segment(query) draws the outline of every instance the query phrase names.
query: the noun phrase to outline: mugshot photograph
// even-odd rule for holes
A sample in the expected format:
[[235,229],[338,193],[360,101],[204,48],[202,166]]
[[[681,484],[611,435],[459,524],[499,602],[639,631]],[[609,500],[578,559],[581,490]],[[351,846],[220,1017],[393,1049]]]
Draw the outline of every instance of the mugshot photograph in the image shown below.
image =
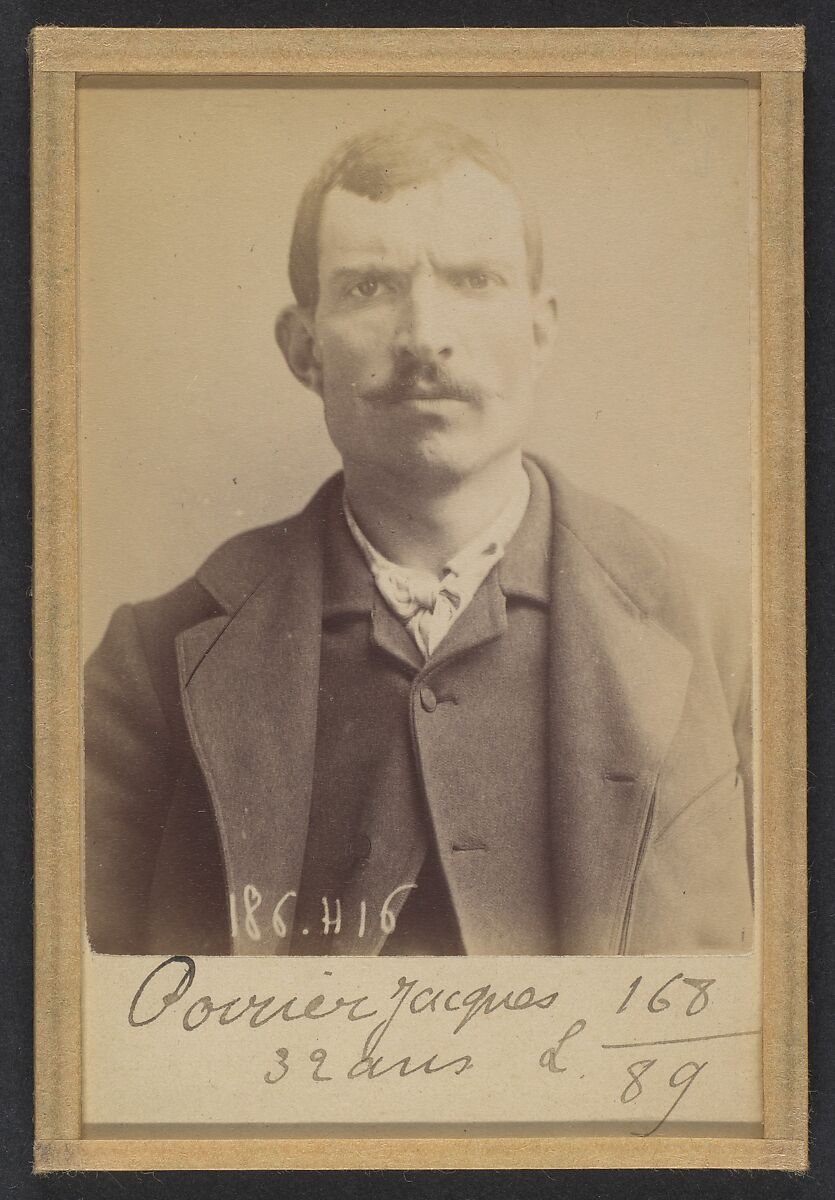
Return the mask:
[[86,918],[91,948],[110,954],[405,955],[595,955],[740,952],[753,944],[751,601],[743,577],[571,480],[571,462],[526,450],[536,388],[552,347],[558,306],[547,280],[539,218],[501,155],[461,127],[427,120],[394,122],[361,132],[338,146],[301,193],[290,243],[289,276],[295,302],[278,313],[274,333],[289,370],[319,404],[342,466],[298,513],[227,539],[188,579],[163,596],[119,607],[87,665],[84,700]]

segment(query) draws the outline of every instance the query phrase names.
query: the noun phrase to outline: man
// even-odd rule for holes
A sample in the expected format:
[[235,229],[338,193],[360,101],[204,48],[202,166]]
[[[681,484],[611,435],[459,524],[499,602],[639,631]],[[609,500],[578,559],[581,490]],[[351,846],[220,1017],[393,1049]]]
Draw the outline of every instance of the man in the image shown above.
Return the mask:
[[750,701],[746,598],[730,595],[720,573],[610,504],[580,492],[547,464],[522,455],[538,374],[550,346],[556,305],[543,285],[540,231],[503,161],[481,143],[448,125],[421,123],[374,131],[342,145],[304,191],[294,228],[289,267],[296,304],[278,317],[277,339],[293,374],[318,397],[344,467],[296,517],[233,538],[168,596],[119,610],[88,668],[85,708],[87,920],[92,946],[106,952],[289,954],[611,954],[743,950],[751,944]]

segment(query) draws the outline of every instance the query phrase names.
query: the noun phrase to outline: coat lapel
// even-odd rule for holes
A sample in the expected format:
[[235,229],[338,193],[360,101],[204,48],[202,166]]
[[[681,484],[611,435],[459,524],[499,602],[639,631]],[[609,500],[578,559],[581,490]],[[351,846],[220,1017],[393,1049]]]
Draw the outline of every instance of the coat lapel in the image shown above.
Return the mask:
[[226,871],[234,952],[238,954],[286,954],[291,938],[294,898],[281,899],[298,888],[307,831],[315,750],[321,622],[322,528],[328,516],[330,487],[322,490],[300,516],[273,530],[269,570],[235,610],[187,630],[178,637],[178,661],[184,709],[190,734],[214,804]]
[[589,527],[581,495],[549,473],[553,490],[554,530],[552,552],[552,644],[550,654],[550,701],[553,729],[550,753],[554,906],[557,925],[557,952],[564,955],[618,953],[634,877],[649,822],[656,778],[681,718],[692,662],[689,650],[651,618],[653,588],[664,567],[663,556],[647,538],[638,548],[634,536],[623,549],[617,545],[617,531]]

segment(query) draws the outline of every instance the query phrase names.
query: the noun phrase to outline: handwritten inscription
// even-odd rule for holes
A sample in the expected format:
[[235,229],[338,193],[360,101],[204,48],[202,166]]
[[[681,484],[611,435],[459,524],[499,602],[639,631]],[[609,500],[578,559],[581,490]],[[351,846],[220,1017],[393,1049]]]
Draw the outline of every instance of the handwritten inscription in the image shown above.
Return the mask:
[[[709,1002],[708,989],[717,982],[715,978],[687,978],[680,972],[670,978],[651,994],[647,1002],[647,1011],[654,1013],[665,1012],[679,997],[683,989],[693,989],[695,994],[689,992],[687,1005],[684,1011],[687,1017],[697,1015],[706,1009]],[[625,998],[616,1011],[619,1015],[628,1009],[633,998],[643,983],[643,976],[639,975],[631,984]],[[675,997],[671,990],[680,980],[681,984]]]
[[[343,923],[355,922],[356,936],[362,940],[370,930],[372,922],[378,922],[380,931],[389,936],[396,928],[396,915],[395,905],[399,898],[416,888],[417,884],[412,882],[397,886],[386,897],[378,911],[369,909],[368,901],[362,898],[356,906],[357,912],[346,912],[340,897],[321,896],[321,936],[338,935],[343,931]],[[237,938],[243,932],[250,941],[257,942],[261,940],[266,920],[278,938],[286,938],[290,930],[288,915],[292,903],[297,897],[297,891],[291,890],[284,893],[266,916],[260,911],[263,906],[263,895],[255,885],[250,883],[242,889],[241,902],[235,892],[229,894],[232,934]],[[303,927],[301,934],[306,936],[311,930]]]
[[[413,1061],[413,1056],[407,1055],[387,1064],[382,1056],[364,1055],[350,1066],[344,1074],[345,1079],[353,1080],[364,1077],[375,1079],[395,1072],[401,1079],[419,1073],[430,1075],[451,1069],[457,1076],[474,1066],[470,1055],[466,1054],[445,1062],[439,1062],[437,1053],[421,1061]],[[290,1052],[287,1047],[280,1047],[275,1052],[275,1061],[264,1077],[265,1083],[274,1084],[283,1079],[290,1071]],[[311,1076],[314,1082],[332,1082],[334,1078],[320,1073],[328,1057],[328,1050],[317,1048],[309,1054],[309,1061],[316,1064]]]
[[[345,995],[332,985],[333,970],[322,971],[328,982],[311,995],[252,994],[217,997],[196,987],[198,967],[189,956],[171,956],[154,967],[139,984],[126,1015],[130,1027],[140,1031],[161,1021],[178,1023],[184,1032],[192,1035],[208,1027],[220,1030],[232,1026],[253,1031],[291,1026],[301,1030],[301,1042],[274,1045],[255,1067],[254,1079],[273,1089],[289,1078],[333,1088],[341,1081],[349,1083],[443,1075],[451,1080],[478,1071],[483,1057],[477,1044],[459,1044],[466,1030],[469,1043],[492,1035],[471,1033],[487,1023],[513,1021],[528,1013],[525,1039],[508,1042],[516,1059],[528,1054],[531,1068],[552,1079],[556,1095],[569,1097],[599,1055],[603,1053],[612,1103],[625,1113],[651,1105],[652,1120],[641,1117],[633,1134],[646,1137],[658,1132],[701,1080],[710,1075],[710,1059],[683,1046],[755,1036],[759,1030],[748,1029],[719,1032],[704,1023],[715,1004],[717,980],[678,973],[668,978],[652,979],[639,975],[614,998],[606,1024],[607,1035],[632,1012],[640,1012],[642,1031],[660,1022],[659,1036],[643,1040],[603,1041],[592,1019],[572,1011],[557,990],[532,987],[498,988],[488,981],[468,989],[437,985],[417,977],[400,976],[386,991]],[[323,1045],[318,1034],[312,1044],[302,1031],[333,1027],[333,1040]],[[422,1027],[419,1052],[407,1042]],[[495,1082],[495,1064],[484,1068]],[[356,1027],[359,1035],[354,1045],[349,1034]],[[427,1035],[438,1043],[426,1045]]]
[[[460,1014],[451,1031],[455,1035],[479,1015],[489,1015],[499,1010],[518,1012],[531,1008],[548,1009],[557,999],[558,991],[539,996],[532,987],[509,991],[500,996],[489,983],[464,993],[459,989],[420,987],[420,981],[402,976],[390,998],[391,1005],[383,1013],[372,1007],[368,995],[348,998],[341,995],[329,998],[324,994],[317,994],[303,1002],[296,994],[279,1001],[275,995],[240,997],[218,1002],[204,994],[182,1010],[182,1027],[192,1033],[214,1017],[220,1026],[228,1026],[247,1017],[250,1028],[259,1028],[278,1018],[290,1022],[304,1019],[321,1020],[343,1013],[349,1021],[363,1021],[382,1016],[367,1038],[366,1047],[376,1048],[404,1008],[413,1016],[429,1013]],[[135,1028],[151,1024],[172,1008],[179,1008],[194,985],[197,966],[189,956],[171,956],[152,970],[140,985],[131,1002],[127,1020]],[[332,976],[333,972],[327,969],[323,975]]]
[[[668,1118],[686,1094],[691,1085],[702,1071],[708,1065],[707,1061],[700,1063],[688,1061],[675,1069],[669,1077],[668,1086],[672,1089],[680,1089],[673,1102],[660,1119],[649,1129],[644,1132],[643,1136],[648,1136],[657,1131]],[[628,1104],[638,1099],[643,1091],[642,1078],[659,1060],[655,1058],[632,1062],[626,1067],[631,1080],[625,1087],[620,1097],[621,1104]],[[687,1075],[681,1073],[690,1071]]]

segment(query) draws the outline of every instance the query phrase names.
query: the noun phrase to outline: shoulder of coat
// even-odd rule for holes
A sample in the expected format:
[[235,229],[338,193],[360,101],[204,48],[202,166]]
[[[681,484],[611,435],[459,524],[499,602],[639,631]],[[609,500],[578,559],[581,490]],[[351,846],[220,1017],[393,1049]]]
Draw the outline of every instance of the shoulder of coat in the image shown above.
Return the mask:
[[214,550],[195,573],[197,581],[227,610],[234,610],[248,597],[268,574],[275,572],[289,572],[299,576],[300,582],[312,558],[320,552],[323,529],[333,510],[334,498],[341,494],[341,475],[330,477],[301,511],[277,522],[247,530],[230,538]]
[[666,621],[680,610],[713,610],[729,596],[738,597],[745,588],[744,574],[733,567],[728,567],[699,550],[670,535],[615,503],[579,487],[548,463],[534,459],[551,486],[555,529],[580,544],[589,557],[642,612]]

